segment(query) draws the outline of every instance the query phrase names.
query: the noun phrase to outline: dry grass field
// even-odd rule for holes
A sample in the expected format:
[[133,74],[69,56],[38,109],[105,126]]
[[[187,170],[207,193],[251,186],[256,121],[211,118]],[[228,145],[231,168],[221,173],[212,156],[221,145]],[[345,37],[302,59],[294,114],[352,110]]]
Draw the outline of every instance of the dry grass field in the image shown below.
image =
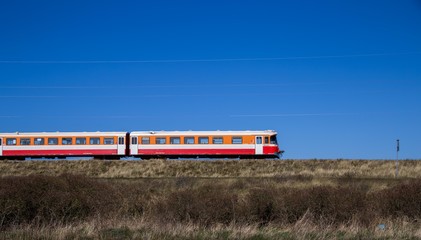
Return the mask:
[[167,161],[161,160],[139,161],[87,161],[0,161],[0,239],[421,239],[421,161],[410,160],[400,161],[400,176],[395,179],[395,161],[339,160],[283,160]]
[[[100,161],[96,160],[72,161],[0,161],[0,176],[24,176],[38,174],[51,176],[55,176],[63,174],[76,174],[99,178],[151,178],[174,177],[209,177],[213,178],[228,177],[304,177],[327,178],[349,177],[360,178],[393,178],[395,173],[395,161],[391,160],[221,160],[205,161],[189,160],[166,160],[130,161]],[[399,176],[402,178],[421,178],[421,161],[415,160],[403,160],[399,162]]]

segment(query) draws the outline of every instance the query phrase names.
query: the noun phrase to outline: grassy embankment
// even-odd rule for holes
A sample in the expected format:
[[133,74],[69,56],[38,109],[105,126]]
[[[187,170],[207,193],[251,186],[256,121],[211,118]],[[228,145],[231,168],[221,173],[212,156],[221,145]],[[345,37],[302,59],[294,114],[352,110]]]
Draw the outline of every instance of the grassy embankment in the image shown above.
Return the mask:
[[132,238],[147,239],[279,239],[374,239],[421,238],[421,170],[421,161],[400,161],[400,178],[394,179],[394,161],[328,161],[322,160],[300,161],[251,161],[170,161],[122,162],[116,161],[0,162],[0,238],[21,239],[71,239],[75,238],[94,239],[128,239]]
[[[161,160],[139,161],[93,161],[88,160],[84,161],[0,161],[0,176],[24,176],[37,174],[55,176],[67,173],[84,175],[89,177],[102,178],[151,178],[174,177],[284,177],[292,177],[335,178],[342,177],[365,178],[393,178],[395,173],[395,161],[379,160],[253,160],[189,161]],[[399,161],[399,173],[400,178],[421,178],[421,161],[413,160]]]

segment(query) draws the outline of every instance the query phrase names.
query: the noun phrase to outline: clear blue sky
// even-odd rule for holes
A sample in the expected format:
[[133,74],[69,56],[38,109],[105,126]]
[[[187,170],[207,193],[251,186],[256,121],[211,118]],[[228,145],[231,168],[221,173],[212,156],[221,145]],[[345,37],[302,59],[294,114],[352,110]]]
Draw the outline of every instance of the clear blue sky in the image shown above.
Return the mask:
[[51,131],[216,130],[250,130],[273,129],[279,132],[278,138],[286,158],[395,158],[395,142],[398,137],[401,141],[400,158],[421,158],[421,0],[347,1],[129,1],[17,1],[0,2],[0,97],[1,101],[0,132]]

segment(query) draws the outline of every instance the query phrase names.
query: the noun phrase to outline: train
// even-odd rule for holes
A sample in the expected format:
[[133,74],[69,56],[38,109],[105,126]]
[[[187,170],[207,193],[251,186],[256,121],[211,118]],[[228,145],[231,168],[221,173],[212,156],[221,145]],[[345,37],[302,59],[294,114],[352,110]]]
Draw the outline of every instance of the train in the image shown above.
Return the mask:
[[221,131],[147,131],[117,132],[62,132],[0,133],[0,159],[21,160],[37,158],[52,158],[57,159],[73,157],[87,157],[95,159],[120,159],[124,158],[145,159],[160,158],[167,159],[190,158],[263,158],[280,158],[283,152],[279,147],[277,139],[277,132],[272,130],[250,131]]

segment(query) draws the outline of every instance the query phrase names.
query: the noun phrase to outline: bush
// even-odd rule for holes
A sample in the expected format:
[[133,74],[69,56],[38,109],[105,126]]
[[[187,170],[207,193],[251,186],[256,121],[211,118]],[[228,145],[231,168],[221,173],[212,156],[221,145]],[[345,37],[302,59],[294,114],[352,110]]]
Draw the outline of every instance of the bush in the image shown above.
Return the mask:
[[298,189],[294,188],[289,188],[273,189],[269,187],[260,189],[251,190],[247,199],[250,216],[247,217],[253,222],[257,222],[264,226],[270,222],[276,222],[280,224],[289,224],[294,223],[303,217],[306,213],[310,213],[318,222],[325,222],[330,224],[341,223],[345,223],[357,217],[365,221],[366,209],[366,193],[360,189],[352,188],[338,188],[322,186],[318,187]]
[[410,181],[382,191],[374,194],[371,197],[375,211],[379,213],[381,217],[390,217],[394,218],[405,217],[410,219],[415,220],[421,219],[421,180],[416,180],[414,181]]
[[251,180],[242,179],[217,182],[213,180],[177,179],[136,180],[118,181],[98,180],[76,175],[62,175],[58,177],[38,176],[0,178],[0,228],[6,228],[13,225],[26,224],[59,224],[84,221],[98,217],[102,220],[111,219],[139,219],[164,223],[189,223],[207,226],[215,224],[228,225],[234,223],[263,226],[268,225],[287,226],[295,223],[305,216],[309,216],[318,224],[338,225],[352,222],[367,225],[377,218],[408,218],[414,220],[421,219],[421,180],[408,181],[394,187],[370,193],[364,186],[360,187],[354,184],[341,187],[324,186],[308,187],[279,187],[278,180],[263,179]]
[[246,210],[242,212],[241,217],[248,222],[253,223],[257,222],[260,226],[265,225],[272,221],[280,218],[279,214],[279,209],[283,203],[281,199],[280,199],[282,195],[276,189],[272,189],[268,186],[266,186],[261,188],[251,189],[247,197],[246,201],[246,205],[242,208]]
[[206,225],[217,223],[228,224],[234,220],[236,204],[237,204],[237,195],[226,190],[216,185],[205,185],[195,189],[183,189],[174,191],[153,206],[151,214],[155,218],[173,222],[193,222],[197,224]]
[[31,223],[40,223],[57,222],[64,223],[84,219],[95,216],[105,216],[111,214],[113,207],[119,200],[116,196],[115,191],[110,186],[88,178],[83,176],[69,175],[63,175],[58,177],[40,176],[14,177],[7,177],[0,180],[0,227],[8,226],[12,224]]

